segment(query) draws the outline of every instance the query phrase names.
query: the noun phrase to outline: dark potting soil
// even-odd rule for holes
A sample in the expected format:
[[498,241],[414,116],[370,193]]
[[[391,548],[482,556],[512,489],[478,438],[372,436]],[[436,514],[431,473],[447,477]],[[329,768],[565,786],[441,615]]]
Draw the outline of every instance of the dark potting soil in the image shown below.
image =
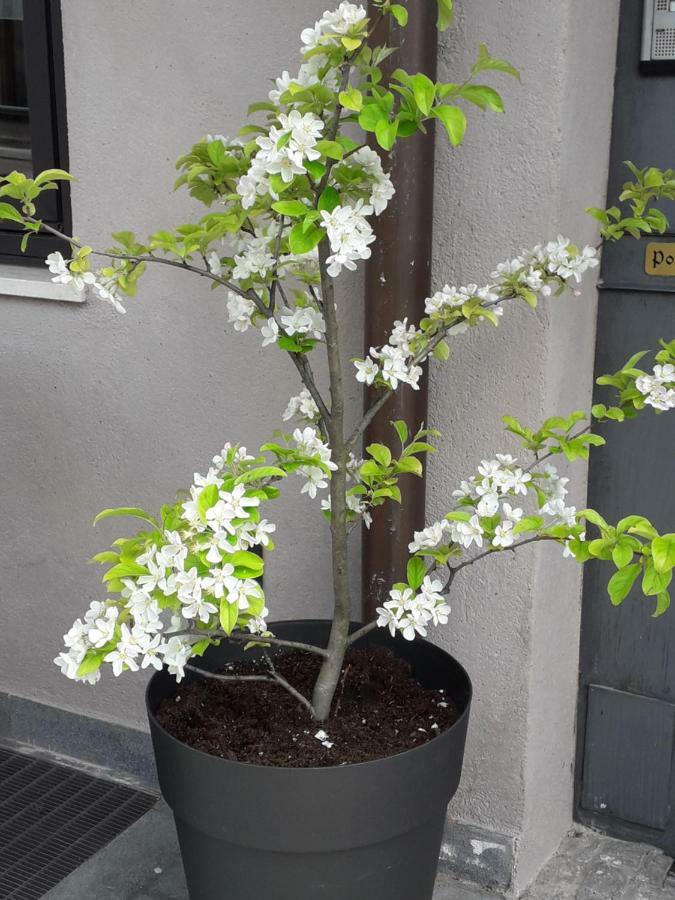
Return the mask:
[[[280,767],[321,767],[363,762],[396,754],[424,744],[452,725],[460,715],[451,697],[442,691],[424,689],[414,678],[409,665],[384,647],[371,646],[349,650],[329,720],[321,725],[312,719],[306,709],[279,685],[262,682],[222,682],[201,678],[188,684],[179,685],[176,695],[163,701],[156,712],[157,721],[171,734],[191,747],[230,760]],[[294,651],[273,656],[276,671],[305,696],[310,698],[321,660],[316,655]],[[249,659],[219,669],[221,674],[268,674],[269,669],[264,660]],[[326,744],[315,735],[321,731],[326,733]]]

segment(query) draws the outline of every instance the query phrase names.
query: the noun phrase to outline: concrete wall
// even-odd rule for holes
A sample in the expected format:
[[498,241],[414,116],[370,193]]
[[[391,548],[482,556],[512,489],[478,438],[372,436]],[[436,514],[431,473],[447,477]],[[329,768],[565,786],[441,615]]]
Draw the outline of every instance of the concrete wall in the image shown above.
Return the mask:
[[[110,522],[93,531],[89,523],[101,507],[134,503],[154,509],[204,466],[227,438],[256,447],[277,422],[298,380],[284,358],[260,349],[257,335],[226,335],[223,297],[187,276],[167,270],[149,273],[124,319],[96,301],[80,307],[36,301],[0,300],[1,585],[0,689],[126,724],[144,726],[140,678],[107,679],[93,691],[60,679],[52,663],[62,631],[100,591],[99,574],[84,561],[118,533]],[[279,17],[265,1],[204,0],[196,10],[179,0],[105,3],[67,0],[63,4],[71,169],[79,178],[72,195],[76,233],[104,245],[110,229],[131,228],[141,233],[189,220],[196,210],[188,198],[170,193],[174,159],[205,131],[234,134],[249,101],[264,97],[271,77],[290,65],[301,29],[323,11],[326,0],[293,0]],[[608,149],[617,0],[488,0],[480,4],[459,3],[457,26],[442,39],[441,76],[454,81],[468,71],[478,40],[522,68],[523,85],[498,77],[508,104],[505,118],[473,112],[466,145],[451,153],[439,139],[434,268],[435,283],[485,281],[495,263],[523,247],[564,230],[583,241],[593,233],[581,209],[602,202]],[[578,572],[555,552],[527,550],[517,559],[492,560],[457,585],[451,626],[440,637],[468,667],[477,686],[466,773],[453,817],[518,839],[517,882],[524,883],[556,845],[570,820],[579,592]],[[500,433],[499,416],[508,412],[535,423],[546,414],[586,406],[590,395],[595,295],[591,288],[579,300],[567,299],[532,314],[526,307],[510,309],[498,331],[487,326],[458,342],[453,362],[432,371],[431,422],[447,436],[443,451],[431,463],[430,517],[446,510],[452,489],[487,453],[514,445]],[[266,584],[273,612],[288,615],[328,612],[329,562],[322,545],[326,527],[314,506],[291,488],[280,505],[278,545]],[[342,282],[346,357],[360,353],[361,281]],[[583,504],[584,466],[577,467],[579,505]],[[353,381],[352,406],[360,401]]]
[[[578,0],[507,0],[459,6],[458,25],[443,38],[443,74],[455,81],[470,63],[477,40],[521,68],[523,84],[505,83],[506,118],[472,116],[472,126],[463,147],[438,159],[434,273],[436,283],[486,281],[495,263],[532,244],[564,233],[579,242],[594,241],[594,224],[582,213],[586,205],[604,205],[619,2],[588,4]],[[463,820],[517,839],[515,886],[524,885],[555,847],[571,822],[581,571],[554,548],[524,548],[517,557],[490,560],[463,574],[455,592],[452,625],[442,638],[473,674],[476,699],[463,786],[450,811]],[[472,473],[480,459],[494,451],[517,453],[518,443],[501,429],[500,416],[508,413],[534,425],[550,415],[590,406],[596,301],[592,275],[582,297],[551,300],[532,314],[526,306],[509,308],[498,330],[481,329],[457,346],[454,363],[434,366],[431,381],[432,423],[448,436],[443,451],[432,460],[428,493],[430,516],[447,508],[447,498],[458,479]],[[574,489],[571,501],[584,507],[586,467],[578,463],[573,469]]]

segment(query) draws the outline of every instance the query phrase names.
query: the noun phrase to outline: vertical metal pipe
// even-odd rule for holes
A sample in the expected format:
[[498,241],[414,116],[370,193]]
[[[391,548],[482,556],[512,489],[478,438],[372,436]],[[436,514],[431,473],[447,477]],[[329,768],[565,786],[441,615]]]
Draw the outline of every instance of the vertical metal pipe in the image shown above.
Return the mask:
[[[424,301],[430,292],[434,174],[434,130],[431,126],[426,135],[420,133],[397,142],[392,156],[390,173],[396,189],[396,195],[376,224],[377,240],[366,270],[365,349],[386,343],[393,322],[408,317],[409,323],[415,323],[424,316]],[[381,605],[388,586],[402,579],[412,533],[425,525],[425,481],[407,474],[403,479],[404,506],[391,502],[375,510],[371,530],[363,529],[362,560],[362,592],[364,621],[372,620],[376,606]],[[384,63],[385,72],[400,67],[411,73],[423,72],[435,81],[437,65],[437,4],[428,0],[408,0],[409,22],[405,29],[398,28],[392,16],[386,16],[387,27],[381,26],[381,42],[401,49]],[[398,440],[390,424],[391,419],[404,419],[412,431],[426,421],[428,400],[426,372],[417,391],[406,388],[385,407],[366,432],[366,443],[379,442],[393,446],[392,439]],[[366,390],[365,404],[366,410],[373,399],[373,390]]]

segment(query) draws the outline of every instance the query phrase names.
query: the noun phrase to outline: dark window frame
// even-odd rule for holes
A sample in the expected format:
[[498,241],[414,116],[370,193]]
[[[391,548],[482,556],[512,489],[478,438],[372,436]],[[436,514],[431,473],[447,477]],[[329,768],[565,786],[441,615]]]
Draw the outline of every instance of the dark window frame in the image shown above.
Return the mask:
[[[66,100],[60,0],[24,0],[23,34],[33,169],[35,173],[48,168],[68,169]],[[29,237],[25,253],[20,252],[21,228],[4,220],[0,225],[0,263],[40,265],[51,251],[67,249],[67,245],[46,233]],[[59,190],[46,192],[37,200],[37,216],[65,233],[71,232],[70,192],[67,182],[59,182]]]

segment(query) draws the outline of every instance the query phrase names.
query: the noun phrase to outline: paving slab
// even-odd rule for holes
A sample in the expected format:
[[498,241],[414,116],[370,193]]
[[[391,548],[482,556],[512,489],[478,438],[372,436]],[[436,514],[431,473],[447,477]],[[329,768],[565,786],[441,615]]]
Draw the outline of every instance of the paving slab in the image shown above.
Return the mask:
[[625,842],[580,829],[568,836],[550,862],[546,865],[533,885],[524,894],[522,900],[675,900],[675,879],[668,876],[673,861],[660,851],[647,845]]

